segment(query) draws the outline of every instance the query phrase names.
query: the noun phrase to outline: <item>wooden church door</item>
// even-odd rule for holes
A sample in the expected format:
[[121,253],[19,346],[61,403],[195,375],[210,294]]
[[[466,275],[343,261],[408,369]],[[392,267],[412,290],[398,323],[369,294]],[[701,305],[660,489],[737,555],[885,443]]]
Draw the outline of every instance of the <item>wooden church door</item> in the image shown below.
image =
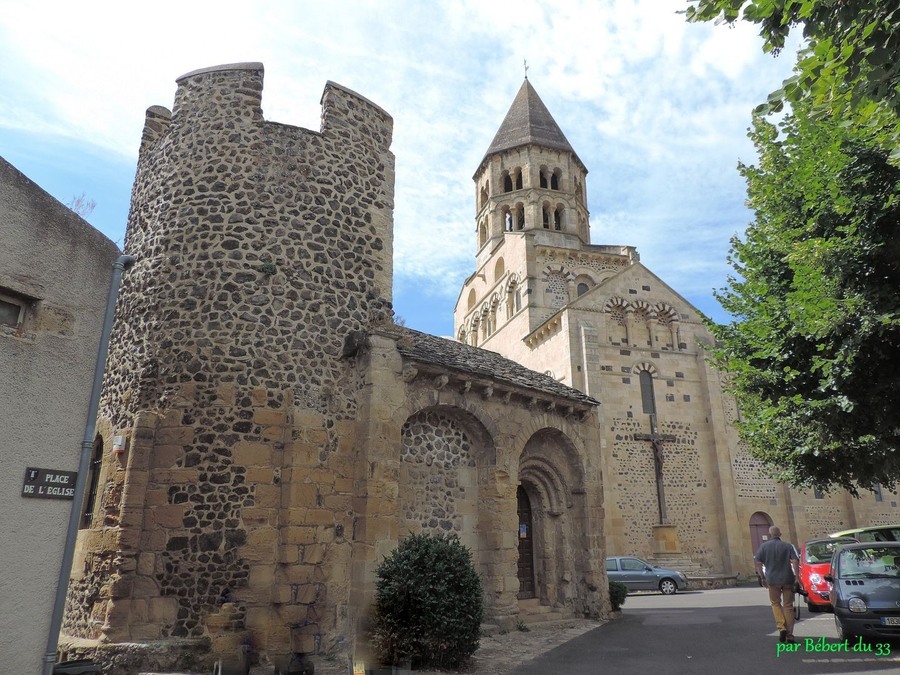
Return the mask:
[[518,598],[522,599],[535,597],[534,568],[533,534],[531,505],[527,493],[520,485],[517,489],[517,508],[519,528],[518,533],[518,578],[520,584]]

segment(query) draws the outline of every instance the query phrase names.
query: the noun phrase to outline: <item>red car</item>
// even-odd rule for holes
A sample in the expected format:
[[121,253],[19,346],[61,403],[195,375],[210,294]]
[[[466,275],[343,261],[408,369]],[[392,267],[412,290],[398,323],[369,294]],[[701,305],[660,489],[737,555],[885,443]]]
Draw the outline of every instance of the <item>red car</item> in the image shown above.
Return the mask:
[[847,544],[856,543],[855,539],[848,537],[818,539],[805,542],[802,546],[800,554],[800,583],[806,593],[806,603],[810,613],[831,610],[830,594],[832,586],[824,577],[831,573],[831,562],[833,553],[840,547]]

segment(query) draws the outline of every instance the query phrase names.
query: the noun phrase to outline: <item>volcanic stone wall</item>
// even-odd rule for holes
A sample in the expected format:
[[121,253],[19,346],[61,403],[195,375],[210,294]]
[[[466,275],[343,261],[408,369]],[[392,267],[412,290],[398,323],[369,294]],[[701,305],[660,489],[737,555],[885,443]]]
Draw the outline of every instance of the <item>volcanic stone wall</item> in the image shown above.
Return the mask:
[[228,604],[229,631],[250,630],[284,651],[314,651],[337,620],[343,588],[328,584],[331,569],[350,554],[344,534],[352,531],[352,437],[358,384],[341,352],[347,335],[390,317],[393,186],[392,120],[381,108],[337,84],[327,83],[322,99],[322,129],[318,132],[264,121],[261,106],[263,65],[250,62],[195,71],[179,78],[173,113],[158,106],[148,110],[134,186],[125,247],[138,261],[123,280],[98,425],[109,449],[116,434],[125,437],[124,453],[106,455],[94,524],[80,536],[66,625],[69,634],[117,640],[210,636],[207,619]]

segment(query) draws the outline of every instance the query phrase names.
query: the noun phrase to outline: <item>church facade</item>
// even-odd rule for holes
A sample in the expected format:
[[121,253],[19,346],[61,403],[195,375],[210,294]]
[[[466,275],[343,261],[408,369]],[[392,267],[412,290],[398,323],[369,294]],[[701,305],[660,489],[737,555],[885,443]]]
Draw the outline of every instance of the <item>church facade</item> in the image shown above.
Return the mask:
[[455,308],[454,329],[458,341],[493,351],[588,394],[602,403],[599,456],[603,474],[607,554],[633,554],[683,569],[692,577],[718,583],[753,574],[752,556],[772,523],[780,524],[787,538],[796,543],[848,527],[898,522],[897,494],[864,494],[857,500],[844,493],[825,495],[799,492],[774,482],[740,442],[735,427],[739,412],[720,374],[708,364],[703,346],[713,340],[698,311],[642,263],[634,246],[591,244],[587,202],[587,170],[530,82],[526,78],[475,174],[477,259],[475,273],[466,280]]

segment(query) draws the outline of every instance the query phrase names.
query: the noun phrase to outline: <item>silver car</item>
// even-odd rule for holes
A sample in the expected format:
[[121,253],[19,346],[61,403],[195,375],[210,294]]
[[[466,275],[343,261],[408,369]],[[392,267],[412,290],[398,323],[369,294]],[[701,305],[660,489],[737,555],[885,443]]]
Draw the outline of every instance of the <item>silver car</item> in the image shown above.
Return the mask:
[[872,638],[900,638],[900,542],[866,542],[846,545],[836,549],[831,562],[831,573],[823,578],[833,584],[830,600],[833,606],[836,627],[839,639],[850,639],[860,636]]
[[678,571],[654,566],[647,562],[634,556],[614,556],[606,558],[606,567],[609,580],[623,583],[627,588],[629,592],[643,590],[657,590],[664,594],[673,594],[686,588],[687,580],[684,574]]

